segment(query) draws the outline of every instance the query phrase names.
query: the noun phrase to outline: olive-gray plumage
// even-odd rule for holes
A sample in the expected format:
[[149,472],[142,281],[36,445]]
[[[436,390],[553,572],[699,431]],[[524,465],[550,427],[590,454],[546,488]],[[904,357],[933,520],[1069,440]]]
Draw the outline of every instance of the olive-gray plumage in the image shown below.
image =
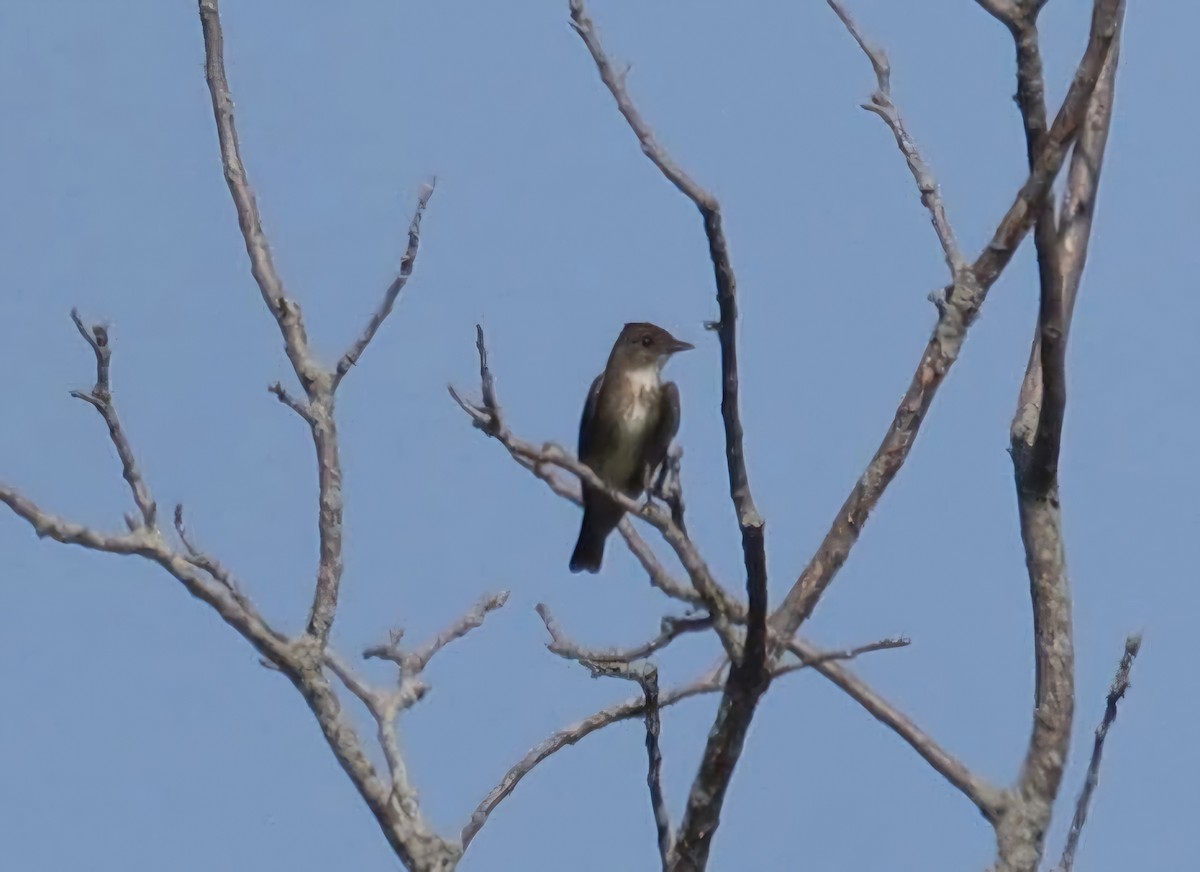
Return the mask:
[[[656,469],[660,466],[679,427],[680,415],[679,392],[674,383],[661,381],[661,369],[673,354],[694,347],[652,323],[626,323],[613,347],[605,369],[591,384],[581,419],[578,446],[578,457],[608,484],[634,499],[646,490]],[[606,495],[584,483],[583,488],[584,514],[577,542],[569,564],[571,571],[600,571],[605,542],[622,517],[623,509]]]

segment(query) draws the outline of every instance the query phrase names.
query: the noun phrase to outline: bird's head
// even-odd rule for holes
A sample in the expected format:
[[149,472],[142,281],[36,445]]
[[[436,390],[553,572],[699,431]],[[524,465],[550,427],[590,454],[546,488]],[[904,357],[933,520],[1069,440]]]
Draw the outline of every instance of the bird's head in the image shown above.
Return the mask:
[[652,365],[660,369],[671,356],[681,351],[692,349],[693,344],[677,339],[665,329],[648,322],[633,322],[625,324],[613,348],[610,360],[618,361],[631,368],[640,368]]

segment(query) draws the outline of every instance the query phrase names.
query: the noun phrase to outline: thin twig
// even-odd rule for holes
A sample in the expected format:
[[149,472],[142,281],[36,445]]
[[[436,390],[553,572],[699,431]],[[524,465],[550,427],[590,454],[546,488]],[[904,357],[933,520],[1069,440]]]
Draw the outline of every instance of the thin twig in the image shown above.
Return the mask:
[[174,524],[177,534],[187,553],[189,562],[198,568],[206,572],[226,588],[241,605],[248,606],[249,602],[245,597],[235,577],[218,560],[195,545],[185,524],[183,504],[176,504],[174,515]]
[[69,521],[44,510],[34,502],[11,487],[0,484],[0,502],[29,524],[39,538],[48,538],[63,544],[79,546],[93,551],[117,555],[137,555],[159,565],[179,581],[189,593],[211,606],[223,620],[245,637],[262,655],[276,662],[288,659],[283,649],[287,638],[269,627],[251,607],[235,599],[226,587],[208,578],[185,556],[169,548],[157,531],[141,528],[122,534],[111,534]]
[[108,429],[111,442],[116,450],[122,466],[122,474],[128,485],[141,517],[140,525],[153,530],[157,523],[157,507],[149,488],[138,467],[132,447],[120,421],[113,401],[111,381],[111,348],[107,327],[97,324],[89,328],[85,326],[77,310],[73,308],[70,315],[78,331],[93,351],[96,362],[96,382],[91,392],[71,391],[72,397],[85,401],[99,412]]
[[465,636],[472,630],[481,626],[487,614],[504,606],[510,596],[509,591],[505,590],[484,597],[468,612],[462,616],[451,626],[442,631],[432,640],[414,653],[414,664],[419,672],[423,670],[435,654],[452,642]]
[[485,337],[482,325],[476,323],[476,347],[479,359],[481,388],[484,407],[491,413],[495,426],[501,427],[503,423],[500,411],[500,406],[497,399],[494,376],[489,366]]
[[374,715],[379,704],[379,697],[378,692],[370,687],[367,682],[355,673],[352,669],[340,656],[331,650],[326,650],[325,655],[325,662],[346,688],[366,706],[370,712]]
[[659,634],[652,639],[640,645],[625,649],[587,649],[572,641],[563,630],[544,603],[538,603],[535,609],[551,637],[551,642],[546,647],[558,656],[578,662],[586,666],[596,674],[602,665],[610,666],[615,663],[628,664],[644,659],[662,650],[682,635],[711,628],[713,623],[711,616],[687,617],[663,617]]
[[970,799],[987,819],[994,820],[1003,807],[1003,792],[941,747],[936,741],[850,669],[838,661],[850,660],[866,650],[878,650],[889,647],[901,647],[909,643],[905,637],[876,643],[876,647],[855,649],[834,653],[848,655],[828,658],[829,652],[822,652],[809,643],[798,639],[791,640],[787,647],[804,662],[811,665],[821,674],[853,699],[878,721],[886,726],[902,739],[952,785]]
[[400,751],[396,723],[397,715],[421,700],[431,688],[421,675],[430,661],[443,648],[481,626],[489,613],[502,607],[508,601],[509,591],[502,591],[484,597],[473,607],[415,652],[404,652],[399,645],[404,632],[392,630],[388,644],[370,647],[363,652],[363,659],[374,658],[387,660],[396,664],[401,674],[396,689],[388,691],[370,689],[342,662],[328,651],[325,656],[326,662],[352,693],[362,701],[376,722],[378,739],[390,772],[392,796],[407,818],[416,819],[420,816],[415,793],[409,782],[406,764]]
[[389,660],[400,666],[407,676],[414,677],[422,672],[434,656],[449,644],[465,636],[471,631],[480,627],[489,613],[504,606],[510,595],[509,591],[503,590],[483,597],[470,609],[419,649],[410,653],[403,652],[399,646],[403,631],[394,631],[389,644],[372,646],[364,650],[362,655],[364,659],[372,658]]
[[674,839],[662,787],[662,765],[663,761],[660,744],[661,726],[658,675],[657,669],[649,664],[646,669],[638,671],[638,680],[642,688],[645,702],[646,749],[648,758],[647,782],[656,828],[662,872],[669,870],[674,847]]
[[653,487],[653,494],[667,505],[670,510],[672,518],[678,527],[686,534],[685,515],[685,503],[682,486],[682,472],[681,468],[683,452],[682,446],[672,445],[664,459]]
[[953,283],[967,270],[967,264],[945,211],[937,181],[907,130],[897,108],[892,101],[890,85],[890,65],[884,49],[871,43],[839,0],[827,0],[828,4],[839,18],[871,62],[877,81],[877,89],[863,108],[879,116],[892,132],[915,180],[923,203],[930,214],[932,223],[943,250]]
[[1105,741],[1109,730],[1116,718],[1118,704],[1130,686],[1129,674],[1134,661],[1140,650],[1141,634],[1127,636],[1122,658],[1106,699],[1106,706],[1101,722],[1096,729],[1092,752],[1083,787],[1078,798],[1075,811],[1062,856],[1057,867],[1058,872],[1071,872],[1081,833],[1086,821],[1092,797],[1098,782]]
[[551,637],[547,647],[555,654],[580,663],[589,669],[593,677],[614,676],[637,681],[643,692],[648,762],[647,781],[658,838],[659,853],[664,871],[669,868],[674,842],[661,784],[662,757],[660,745],[661,727],[658,676],[657,667],[643,659],[663,648],[684,633],[707,629],[713,625],[710,617],[696,619],[664,617],[660,634],[645,644],[630,649],[601,651],[585,649],[567,637],[544,603],[535,608]]
[[314,418],[308,403],[295,398],[278,381],[268,387],[268,392],[272,394],[283,404],[290,408],[312,427],[314,423]]
[[[464,850],[478,833],[494,810],[539,763],[566,747],[609,725],[645,714],[645,697],[640,695],[609,706],[578,722],[556,732],[530,750],[521,761],[511,767],[499,783],[479,804],[461,833]],[[811,660],[775,665],[772,670],[772,679],[806,668],[819,668],[818,664],[839,660],[849,660],[868,652],[902,647],[902,640],[885,640],[856,648],[835,652],[817,652]],[[688,698],[721,690],[728,660],[723,659],[714,668],[688,685],[661,693],[659,699],[660,708],[668,707]]]
[[387,289],[378,309],[373,313],[361,335],[339,361],[332,377],[331,389],[335,390],[349,370],[355,365],[393,308],[397,299],[412,274],[420,242],[420,226],[423,215],[436,186],[436,179],[432,179],[422,186],[415,211],[408,230],[408,244],[397,275]]

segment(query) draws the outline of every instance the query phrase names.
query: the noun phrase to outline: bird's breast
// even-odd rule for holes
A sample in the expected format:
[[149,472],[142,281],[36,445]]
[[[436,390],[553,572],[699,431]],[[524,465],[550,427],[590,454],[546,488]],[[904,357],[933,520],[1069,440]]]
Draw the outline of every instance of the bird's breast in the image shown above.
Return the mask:
[[607,399],[611,439],[602,457],[598,457],[593,467],[604,478],[615,483],[623,483],[639,479],[645,462],[646,443],[657,427],[660,413],[661,395],[658,379],[635,372],[627,376],[622,390],[614,391]]
[[645,372],[636,370],[626,376],[625,390],[620,392],[621,400],[619,412],[621,427],[628,437],[632,437],[639,441],[641,437],[652,431],[657,424],[660,402],[660,384],[656,371]]

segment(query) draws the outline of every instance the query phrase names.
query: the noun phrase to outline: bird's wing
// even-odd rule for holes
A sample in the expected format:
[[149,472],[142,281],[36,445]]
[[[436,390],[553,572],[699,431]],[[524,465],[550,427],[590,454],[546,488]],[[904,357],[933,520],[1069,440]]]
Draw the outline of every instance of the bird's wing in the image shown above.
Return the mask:
[[659,467],[665,458],[671,442],[678,431],[680,422],[680,400],[678,388],[674,382],[667,382],[662,385],[657,426],[651,438],[646,455],[648,463],[646,474],[650,475]]
[[581,418],[578,442],[578,457],[585,462],[590,453],[593,431],[592,423],[595,416],[600,392],[603,380],[603,372],[594,379],[589,390]]

